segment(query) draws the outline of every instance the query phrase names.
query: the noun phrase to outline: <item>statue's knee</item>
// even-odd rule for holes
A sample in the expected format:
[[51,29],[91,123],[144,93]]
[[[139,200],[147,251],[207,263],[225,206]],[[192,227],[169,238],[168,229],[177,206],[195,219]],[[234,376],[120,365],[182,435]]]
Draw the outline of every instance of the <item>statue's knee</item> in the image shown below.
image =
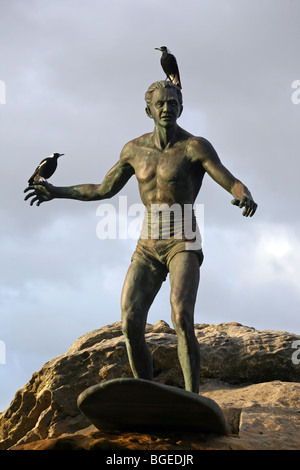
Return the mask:
[[171,302],[172,306],[172,319],[173,325],[175,329],[177,332],[186,333],[192,326],[193,328],[193,323],[192,321],[193,315],[190,308],[187,306],[179,302]]
[[139,315],[130,308],[129,308],[125,310],[122,310],[122,331],[125,337],[130,340],[134,340],[140,336],[142,333],[143,335],[143,330],[138,319]]
[[133,314],[131,305],[130,304],[126,299],[121,299],[121,325],[123,334],[127,337],[128,333],[130,333],[131,326]]
[[173,312],[172,318],[173,324],[174,327],[177,332],[184,332],[187,330],[188,326],[188,322],[187,317],[188,317],[185,311],[180,309],[174,309]]
[[126,313],[128,312],[122,312],[122,331],[125,337],[129,337],[132,330],[132,320],[130,320],[130,316]]

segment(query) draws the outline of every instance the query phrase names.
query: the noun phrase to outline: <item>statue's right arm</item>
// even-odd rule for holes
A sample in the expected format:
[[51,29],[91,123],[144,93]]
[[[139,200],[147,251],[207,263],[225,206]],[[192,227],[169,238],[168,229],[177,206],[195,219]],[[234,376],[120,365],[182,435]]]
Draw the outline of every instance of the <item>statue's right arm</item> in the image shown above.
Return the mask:
[[29,186],[24,192],[33,191],[26,196],[25,200],[32,198],[29,205],[33,205],[35,201],[38,206],[43,202],[57,198],[72,199],[83,201],[95,201],[110,198],[119,192],[134,173],[134,170],[127,157],[126,146],[125,146],[121,154],[120,159],[109,171],[101,184],[82,184],[65,187],[60,187],[54,186],[46,182]]

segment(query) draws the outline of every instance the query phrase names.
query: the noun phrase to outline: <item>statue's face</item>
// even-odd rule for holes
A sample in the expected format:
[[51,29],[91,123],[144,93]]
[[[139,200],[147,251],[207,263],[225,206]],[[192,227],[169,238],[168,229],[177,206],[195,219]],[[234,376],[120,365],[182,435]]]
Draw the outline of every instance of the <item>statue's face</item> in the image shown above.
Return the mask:
[[168,88],[159,88],[155,90],[152,95],[152,100],[149,106],[149,116],[154,119],[155,123],[163,127],[169,127],[173,126],[176,122],[177,118],[180,116],[182,109],[178,99],[176,90],[166,87]]

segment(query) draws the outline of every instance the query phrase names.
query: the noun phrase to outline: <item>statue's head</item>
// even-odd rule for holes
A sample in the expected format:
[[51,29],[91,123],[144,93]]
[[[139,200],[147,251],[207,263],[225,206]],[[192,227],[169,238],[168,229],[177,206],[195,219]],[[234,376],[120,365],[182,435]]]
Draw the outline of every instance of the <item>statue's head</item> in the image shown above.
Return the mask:
[[170,90],[178,102],[178,113],[177,118],[181,115],[183,107],[183,102],[182,95],[181,91],[178,86],[174,85],[172,82],[164,80],[165,81],[158,81],[151,84],[145,94],[145,100],[147,105],[145,110],[148,117],[153,118],[151,110],[151,106],[153,103],[153,97],[157,91],[166,90]]

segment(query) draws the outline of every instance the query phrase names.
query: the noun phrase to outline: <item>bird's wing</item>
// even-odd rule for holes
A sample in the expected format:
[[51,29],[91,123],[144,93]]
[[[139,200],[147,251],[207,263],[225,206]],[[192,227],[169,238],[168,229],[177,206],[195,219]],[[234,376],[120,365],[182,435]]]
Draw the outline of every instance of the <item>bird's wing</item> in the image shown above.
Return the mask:
[[46,162],[46,158],[42,160],[37,167],[32,175],[28,181],[30,184],[34,181],[35,175],[36,177],[39,172],[41,168]]
[[174,55],[170,54],[169,54],[166,59],[166,69],[165,71],[168,77],[173,83],[181,88],[180,76],[177,61]]
[[174,74],[179,73],[177,61],[174,55],[170,54],[167,57],[167,68],[173,72]]

